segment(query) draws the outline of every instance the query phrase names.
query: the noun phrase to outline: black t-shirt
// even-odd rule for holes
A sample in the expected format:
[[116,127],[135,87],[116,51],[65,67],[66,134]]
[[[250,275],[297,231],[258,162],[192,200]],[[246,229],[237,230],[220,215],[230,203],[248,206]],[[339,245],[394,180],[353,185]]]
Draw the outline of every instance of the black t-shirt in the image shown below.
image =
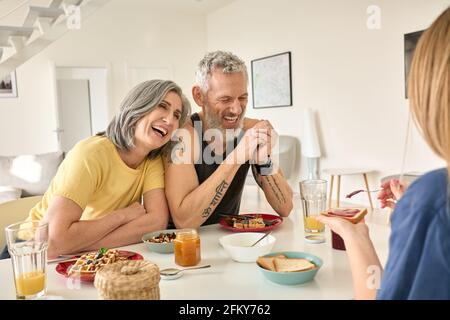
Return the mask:
[[[203,225],[206,225],[218,223],[220,218],[220,214],[239,214],[240,205],[243,189],[250,165],[248,161],[240,166],[231,183],[226,190],[220,202],[212,213]],[[214,173],[227,155],[236,148],[237,145],[244,134],[243,130],[238,137],[234,139],[232,146],[227,146],[225,154],[219,155],[215,155],[213,151],[210,151],[210,147],[207,142],[203,140],[203,132],[199,115],[195,112],[191,117],[192,122],[198,121],[198,124],[193,127],[196,128],[199,139],[199,143],[202,147],[201,154],[212,154],[216,160],[212,164],[206,163],[204,158],[202,155],[201,159],[194,164],[199,183],[203,183],[208,177]]]

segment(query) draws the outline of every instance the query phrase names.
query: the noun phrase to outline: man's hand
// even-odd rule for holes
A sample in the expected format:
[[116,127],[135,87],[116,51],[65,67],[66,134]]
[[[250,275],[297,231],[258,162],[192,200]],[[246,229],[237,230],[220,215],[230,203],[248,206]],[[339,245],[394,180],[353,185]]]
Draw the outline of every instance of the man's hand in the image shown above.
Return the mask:
[[278,138],[278,135],[269,121],[260,121],[263,122],[264,129],[262,130],[267,130],[267,141],[259,145],[258,146],[255,152],[254,161],[255,163],[259,165],[267,163],[268,159],[272,153],[272,150],[275,145]]
[[244,163],[251,160],[258,164],[262,164],[267,162],[267,159],[270,154],[276,138],[276,134],[272,126],[269,121],[263,120],[258,122],[251,128],[246,131],[244,136],[236,148],[233,152],[235,153],[233,159],[238,159],[238,163]]
[[377,199],[379,199],[381,204],[381,208],[390,207],[388,208],[394,209],[397,201],[402,197],[404,193],[408,186],[408,184],[404,182],[400,182],[397,178],[384,182],[381,187],[382,189],[378,195]]

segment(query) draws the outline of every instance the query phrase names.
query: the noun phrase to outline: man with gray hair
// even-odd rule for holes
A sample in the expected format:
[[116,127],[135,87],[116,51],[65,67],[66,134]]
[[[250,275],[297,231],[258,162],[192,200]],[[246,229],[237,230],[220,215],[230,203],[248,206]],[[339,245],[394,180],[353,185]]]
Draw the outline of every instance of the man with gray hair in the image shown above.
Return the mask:
[[252,167],[254,178],[262,189],[270,205],[280,216],[288,216],[292,209],[292,191],[282,173],[270,156],[276,135],[269,121],[251,119],[244,117],[248,99],[247,85],[248,77],[245,63],[231,52],[215,51],[208,54],[200,61],[196,75],[196,82],[192,89],[193,98],[202,111],[194,114],[177,136],[182,146],[172,152],[171,158],[165,160],[165,191],[173,221],[177,228],[197,227],[220,222],[220,214],[238,214],[243,189],[249,168]]

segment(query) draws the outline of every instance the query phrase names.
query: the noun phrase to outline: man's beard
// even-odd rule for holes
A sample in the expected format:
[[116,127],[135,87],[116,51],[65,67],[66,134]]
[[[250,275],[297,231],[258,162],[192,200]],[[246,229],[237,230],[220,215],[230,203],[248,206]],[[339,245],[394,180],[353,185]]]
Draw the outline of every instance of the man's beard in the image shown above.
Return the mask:
[[234,140],[242,132],[243,126],[243,121],[245,113],[245,109],[239,116],[238,128],[232,129],[227,129],[222,126],[222,119],[216,115],[208,112],[209,108],[208,104],[205,104],[204,108],[205,112],[205,121],[208,129],[215,129],[220,130],[222,134],[223,140],[227,143]]

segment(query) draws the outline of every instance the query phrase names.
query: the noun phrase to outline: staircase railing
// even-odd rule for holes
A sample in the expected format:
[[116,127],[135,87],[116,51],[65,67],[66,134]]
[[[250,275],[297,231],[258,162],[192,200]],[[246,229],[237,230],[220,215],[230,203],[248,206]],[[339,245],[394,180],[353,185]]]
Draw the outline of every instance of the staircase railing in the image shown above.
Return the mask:
[[[30,5],[30,1],[23,2],[12,10],[0,18],[0,78],[4,77],[59,38],[72,29],[79,29],[81,26],[81,21],[86,19],[90,15],[110,0],[52,0],[48,7]],[[16,26],[2,25],[2,19],[13,14],[19,10],[23,10],[26,5],[27,15],[20,26]]]

